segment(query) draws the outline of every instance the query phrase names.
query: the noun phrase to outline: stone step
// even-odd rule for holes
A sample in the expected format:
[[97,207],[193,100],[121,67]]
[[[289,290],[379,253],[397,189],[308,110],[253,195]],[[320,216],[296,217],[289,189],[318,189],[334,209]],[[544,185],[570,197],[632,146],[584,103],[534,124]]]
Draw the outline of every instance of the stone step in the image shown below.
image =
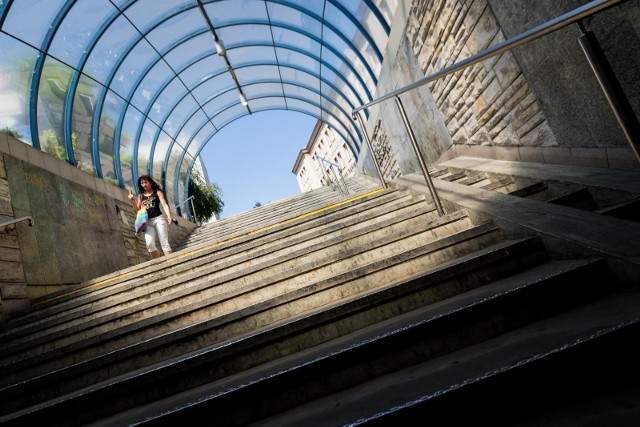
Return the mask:
[[[338,299],[332,307],[307,312],[303,311],[291,318],[244,331],[244,338],[232,337],[206,350],[202,348],[187,356],[160,366],[150,367],[144,374],[141,370],[102,385],[93,387],[102,400],[113,402],[124,395],[124,390],[144,390],[145,386],[133,386],[135,382],[146,376],[142,383],[165,381],[168,388],[174,383],[172,393],[176,392],[176,373],[180,375],[182,387],[193,387],[205,380],[206,374],[202,370],[214,365],[220,368],[207,375],[229,375],[232,370],[243,370],[251,368],[253,364],[279,356],[273,351],[276,342],[279,353],[287,354],[301,350],[306,346],[314,346],[379,322],[384,322],[402,312],[409,312],[479,287],[524,269],[535,267],[546,259],[543,248],[537,239],[526,239],[513,242],[500,243],[434,268],[427,273],[385,287],[374,289],[364,293]],[[51,388],[55,384],[56,393],[72,387],[74,382],[82,381],[82,374],[89,378],[105,375],[106,370],[113,374],[113,366],[98,365],[96,361],[74,365],[57,372],[51,372],[14,386],[3,389],[1,396],[8,403],[12,398],[23,403],[25,399],[34,403],[37,395],[53,398]],[[78,391],[79,396],[66,396],[66,405],[77,399],[95,399],[85,390]],[[125,405],[130,396],[117,405]],[[140,396],[132,399],[136,401],[145,397]],[[103,394],[110,390],[108,398]]]
[[[361,178],[357,180],[365,185],[359,184],[356,188],[366,186],[366,191],[354,191],[349,195],[340,194],[325,187],[281,200],[235,215],[229,218],[211,223],[196,229],[179,248],[186,246],[191,242],[206,238],[223,235],[238,234],[268,226],[274,221],[282,221],[312,211],[324,208],[328,205],[343,202],[357,195],[381,190],[379,186],[366,179]],[[356,181],[355,177],[351,178],[347,182],[353,187],[352,182]]]
[[108,275],[97,278],[67,289],[34,299],[33,308],[10,319],[0,330],[0,338],[4,341],[21,334],[21,330],[29,326],[38,330],[41,326],[35,323],[48,324],[57,320],[59,310],[69,311],[73,307],[84,303],[84,299],[92,303],[106,295],[115,287],[122,285],[129,288],[138,277],[155,277],[170,274],[178,275],[193,268],[193,264],[188,267],[183,266],[185,262],[200,259],[202,263],[215,262],[220,259],[219,254],[233,253],[236,245],[243,245],[240,251],[247,251],[259,244],[263,245],[288,239],[294,235],[298,236],[294,242],[302,240],[315,233],[316,227],[324,227],[316,230],[320,233],[340,227],[334,224],[341,220],[349,219],[353,221],[365,222],[386,212],[421,203],[423,196],[414,196],[406,191],[402,192],[390,190],[343,203],[325,211],[283,222],[276,226],[219,241],[206,241],[175,254],[171,257],[155,260]]
[[[215,282],[246,281],[251,272],[266,275],[265,271],[272,275],[282,271],[295,269],[302,258],[307,262],[313,261],[315,256],[329,259],[333,246],[350,239],[352,245],[357,245],[358,239],[364,242],[381,235],[408,228],[428,225],[430,221],[436,218],[436,213],[420,198],[413,200],[404,198],[386,204],[383,210],[370,209],[356,218],[341,216],[341,222],[321,224],[309,229],[300,228],[298,236],[287,234],[287,240],[269,239],[266,245],[254,238],[245,245],[236,245],[218,250],[210,256],[184,260],[177,268],[168,268],[146,276],[130,278],[116,286],[112,284],[110,292],[88,293],[52,307],[36,322],[29,324],[30,332],[27,336],[27,325],[14,331],[13,335],[2,336],[6,345],[0,351],[0,361],[4,358],[12,358],[17,351],[40,346],[48,339],[61,335],[68,337],[85,329],[110,328],[106,323],[128,315],[133,316],[143,310],[148,315],[153,314],[159,305],[164,310],[198,301],[220,290],[208,290]],[[461,216],[456,214],[449,216],[452,220]]]
[[[502,239],[501,234],[489,224],[475,227],[465,232],[458,232],[469,225],[464,217],[438,218],[435,227],[423,225],[360,243],[339,245],[339,250],[318,259],[311,259],[296,267],[269,274],[270,266],[259,266],[255,272],[214,280],[215,290],[201,291],[205,296],[189,304],[181,304],[179,300],[165,309],[163,301],[153,310],[146,306],[98,326],[83,328],[75,333],[62,336],[55,335],[54,340],[44,343],[42,338],[26,349],[3,356],[0,369],[4,386],[22,378],[41,374],[66,366],[79,360],[116,352],[141,342],[160,341],[193,330],[199,330],[204,336],[212,321],[248,305],[256,309],[265,304],[270,305],[284,297],[284,302],[277,302],[277,316],[288,316],[300,309],[324,305],[348,291],[353,285],[344,276],[351,277],[349,271],[365,268],[369,280],[360,286],[374,287],[392,279],[396,280],[433,266],[455,255],[459,256]],[[222,331],[209,338],[202,336],[191,340],[194,345],[201,345],[204,340],[220,340]],[[260,314],[255,322],[273,320],[274,313]],[[297,300],[301,298],[300,307],[292,307],[290,299]],[[177,346],[165,350],[160,357],[165,358],[167,351],[178,352]],[[379,271],[379,265],[392,262],[385,270]],[[337,284],[330,281],[332,277],[344,277]],[[330,287],[321,293],[320,283]],[[408,258],[401,262],[403,256]]]
[[[164,407],[177,411],[155,423],[149,420],[149,425],[168,425],[176,420],[187,423],[206,413],[216,413],[216,401],[225,406],[223,419],[216,419],[217,426],[243,426],[280,427],[303,425],[305,420],[313,420],[313,426],[358,425],[413,425],[417,419],[428,418],[433,425],[468,425],[474,423],[493,425],[635,425],[638,419],[637,400],[637,363],[640,352],[636,346],[630,348],[628,343],[638,337],[640,326],[636,313],[640,299],[637,292],[625,292],[602,299],[517,329],[504,335],[368,381],[265,419],[253,414],[268,410],[275,402],[263,401],[263,408],[247,407],[230,406],[232,402],[247,402],[248,393],[240,395],[227,388],[233,399],[224,399],[223,392],[203,394],[197,405],[180,407],[174,400]],[[571,396],[589,400],[589,410],[571,407]],[[283,383],[265,382],[260,386],[275,389]],[[124,416],[102,420],[98,425],[128,417]],[[617,402],[608,401],[602,390],[606,390]],[[344,366],[341,359],[332,364],[336,369]],[[301,378],[304,372],[296,372]],[[255,423],[245,422],[258,419]]]

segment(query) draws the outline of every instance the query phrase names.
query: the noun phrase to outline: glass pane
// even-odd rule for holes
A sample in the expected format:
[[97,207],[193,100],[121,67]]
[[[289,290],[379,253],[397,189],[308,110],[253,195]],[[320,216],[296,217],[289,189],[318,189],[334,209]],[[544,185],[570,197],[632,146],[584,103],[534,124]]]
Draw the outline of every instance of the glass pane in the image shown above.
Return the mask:
[[158,128],[155,124],[148,120],[146,120],[143,127],[138,144],[137,158],[138,160],[138,166],[137,170],[138,176],[147,174],[149,166],[149,162],[153,141],[158,132]]
[[[277,46],[289,46],[298,48],[304,52],[308,52],[311,57],[317,58],[321,58],[321,46],[319,42],[289,29],[276,27],[274,26],[272,29],[274,39]],[[322,51],[322,59],[325,60],[324,55],[327,49],[325,47]],[[317,38],[319,41],[320,37]]]
[[147,69],[153,62],[158,60],[158,56],[154,49],[144,40],[140,40],[132,50],[126,56],[115,74],[111,83],[110,89],[119,94],[124,98],[128,100],[132,86],[137,83],[142,71]]
[[171,16],[189,7],[195,8],[195,2],[191,0],[165,0],[161,1],[155,0],[138,0],[125,10],[124,13],[131,21],[133,25],[140,29],[142,33],[147,33],[150,28],[155,25],[161,20]]
[[227,23],[232,22],[237,22],[239,17],[248,20],[267,20],[266,10],[263,2],[229,0],[219,1],[205,3],[205,9],[214,27],[218,28]]
[[0,128],[7,128],[18,133],[21,140],[31,144],[29,99],[32,71],[36,61],[38,52],[30,47],[4,34],[0,34]]
[[119,185],[113,162],[114,152],[114,144],[116,125],[120,112],[124,107],[124,102],[122,99],[111,92],[108,92],[105,99],[102,109],[100,121],[99,140],[100,162],[102,174],[104,180],[113,184]]
[[213,136],[216,132],[216,130],[211,123],[207,122],[204,126],[202,126],[189,145],[188,149],[188,153],[194,158],[201,149]]
[[190,117],[187,122],[180,131],[176,140],[176,141],[181,147],[185,148],[189,146],[191,142],[191,139],[196,133],[202,127],[204,123],[208,122],[208,118],[200,109],[196,112]]
[[161,131],[155,144],[153,148],[153,177],[161,177],[165,159],[167,151],[172,143],[173,141],[165,132]]
[[3,31],[9,33],[33,46],[40,48],[49,29],[59,10],[65,2],[65,0],[23,0],[21,1],[13,1],[9,9],[9,12],[2,26]]
[[159,124],[163,122],[165,117],[170,113],[174,105],[184,96],[187,91],[183,84],[177,79],[173,79],[162,91],[159,97],[155,101],[149,113],[149,117],[156,123]]
[[130,107],[127,110],[123,124],[119,142],[119,154],[122,177],[126,188],[136,188],[137,192],[137,186],[133,181],[133,174],[132,170],[133,166],[134,146],[134,140],[137,133],[137,130],[143,118],[142,114],[134,108]]
[[100,38],[91,53],[83,70],[84,73],[104,84],[115,66],[119,63],[124,52],[138,40],[140,39],[140,34],[122,15],[112,23]]
[[175,179],[176,167],[182,153],[182,149],[174,144],[171,150],[167,164],[167,167],[165,177],[165,181],[163,185],[163,189],[169,205],[174,212],[175,208],[174,187]]
[[155,65],[144,77],[140,84],[135,89],[131,102],[135,106],[142,111],[147,111],[150,103],[164,84],[174,77],[173,71],[168,67],[164,61],[158,61]]
[[207,80],[193,90],[192,94],[196,99],[200,105],[204,105],[217,96],[236,87],[236,86],[232,79],[227,72],[223,74],[218,75]]
[[69,82],[72,74],[72,69],[58,61],[48,57],[46,58],[38,90],[38,133],[41,149],[53,156],[64,160],[68,159],[66,146],[64,136],[64,110]]
[[[272,22],[278,25],[282,25],[290,27],[298,28],[315,36],[319,39],[323,30],[322,25],[320,20],[322,16],[322,7],[315,17],[310,15],[301,13],[300,11],[280,4],[269,3],[269,17]],[[307,7],[310,2],[305,2],[305,7]]]
[[171,112],[169,116],[162,125],[164,131],[174,138],[188,118],[194,114],[199,108],[199,106],[191,96],[187,95],[181,100]]
[[74,98],[73,105],[73,112],[71,126],[75,161],[78,167],[88,173],[95,174],[96,170],[93,159],[93,119],[96,106],[95,104],[100,92],[103,88],[101,85],[85,76],[81,76]]
[[[206,80],[216,75],[223,74],[228,78],[227,68],[223,61],[215,60],[218,55],[211,54],[199,59],[179,73],[179,77],[187,87],[192,88],[202,83]],[[230,77],[228,81],[233,81]]]
[[215,46],[209,32],[207,32],[189,39],[172,50],[165,55],[165,59],[169,65],[174,70],[182,70],[195,61],[206,54],[212,55],[212,60],[219,63],[216,68],[226,67],[224,61],[221,57],[215,56]]
[[214,126],[219,130],[228,124],[235,120],[248,114],[247,109],[238,102],[238,103],[226,109],[221,111],[211,120]]
[[96,35],[96,30],[98,30],[103,22],[107,21],[109,16],[117,12],[116,8],[107,0],[79,0],[74,5],[64,19],[60,26],[57,30],[50,47],[48,53],[60,60],[76,68],[81,58],[88,46]]
[[[147,39],[159,52],[165,52],[181,38],[187,33],[193,33],[204,32],[208,34],[206,23],[199,9],[196,5],[195,0],[191,4],[193,7],[187,10],[183,10],[174,16],[164,15],[159,15],[163,19],[170,17],[145,35]],[[208,36],[211,49],[215,49],[210,34]],[[152,9],[156,9],[157,0],[153,5],[148,5]],[[178,9],[173,10],[178,12]]]

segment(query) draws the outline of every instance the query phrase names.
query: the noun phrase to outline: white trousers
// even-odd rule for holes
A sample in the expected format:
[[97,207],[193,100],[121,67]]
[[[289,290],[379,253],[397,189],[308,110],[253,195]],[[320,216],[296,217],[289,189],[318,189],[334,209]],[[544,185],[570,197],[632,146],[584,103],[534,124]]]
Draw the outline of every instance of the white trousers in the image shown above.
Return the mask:
[[156,245],[156,238],[159,238],[162,249],[164,253],[170,252],[172,251],[168,237],[168,223],[164,215],[160,215],[149,219],[144,232],[145,240],[148,251],[152,252],[157,250]]

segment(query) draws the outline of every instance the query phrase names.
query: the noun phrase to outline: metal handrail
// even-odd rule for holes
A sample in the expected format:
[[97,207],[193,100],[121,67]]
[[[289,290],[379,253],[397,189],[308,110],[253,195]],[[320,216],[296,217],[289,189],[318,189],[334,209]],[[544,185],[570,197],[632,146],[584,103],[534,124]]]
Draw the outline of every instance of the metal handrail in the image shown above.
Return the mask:
[[595,40],[590,33],[585,33],[580,21],[585,18],[628,0],[595,0],[524,32],[517,36],[499,43],[481,52],[440,70],[401,88],[379,97],[352,110],[352,118],[359,123],[371,153],[374,158],[374,162],[383,187],[385,183],[379,165],[373,154],[372,144],[365,127],[364,122],[359,112],[381,102],[394,98],[400,111],[422,171],[439,214],[443,216],[443,208],[424,161],[424,157],[421,152],[407,118],[399,95],[444,77],[509,50],[542,37],[572,24],[576,22],[582,33],[580,42],[613,111],[636,156],[640,161],[640,124],[612,72],[608,72],[606,61]]
[[[331,166],[337,168],[339,176],[336,177],[338,181],[339,182],[338,187],[339,188],[341,193],[348,195],[350,194],[342,173],[342,169],[339,165],[328,160],[319,155],[315,154],[315,157],[320,160],[324,162],[329,164]],[[335,175],[335,170],[334,173]]]
[[16,218],[14,219],[0,224],[0,228],[6,231],[8,226],[24,221],[28,221],[28,226],[32,226],[34,222],[33,218],[30,216],[26,216],[24,217]]
[[401,88],[379,97],[363,105],[352,110],[352,116],[355,121],[355,113],[379,103],[446,76],[460,70],[534,40],[572,24],[584,18],[628,0],[597,0],[589,3],[533,28],[517,36],[499,43],[477,54],[471,56],[459,62],[440,70]]
[[193,195],[185,199],[182,203],[175,205],[175,207],[176,209],[181,208],[180,207],[189,201],[191,201],[191,207],[194,220],[195,223],[196,218],[197,218],[194,204],[193,201],[194,197]]

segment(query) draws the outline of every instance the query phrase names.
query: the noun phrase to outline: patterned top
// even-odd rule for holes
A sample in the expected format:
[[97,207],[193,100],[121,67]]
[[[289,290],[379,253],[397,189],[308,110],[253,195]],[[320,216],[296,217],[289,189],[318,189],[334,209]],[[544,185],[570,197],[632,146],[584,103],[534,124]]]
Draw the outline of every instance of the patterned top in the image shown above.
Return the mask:
[[155,190],[150,196],[146,196],[143,194],[141,194],[141,202],[145,207],[147,211],[149,218],[153,218],[161,215],[162,214],[160,206],[159,198]]

